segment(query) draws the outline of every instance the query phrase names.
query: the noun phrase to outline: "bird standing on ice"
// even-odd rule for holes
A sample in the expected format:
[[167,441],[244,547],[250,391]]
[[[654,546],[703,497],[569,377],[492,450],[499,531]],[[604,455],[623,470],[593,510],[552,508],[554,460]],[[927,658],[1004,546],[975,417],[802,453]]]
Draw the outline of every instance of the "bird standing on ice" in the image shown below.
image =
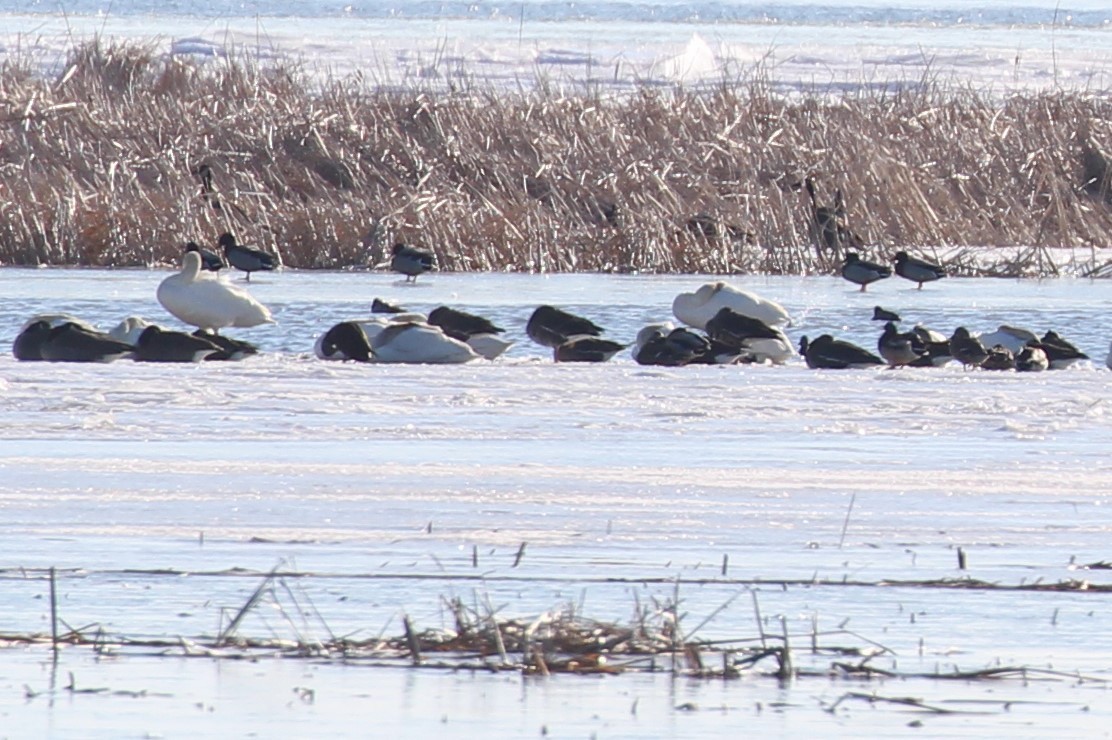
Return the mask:
[[918,283],[918,290],[922,288],[923,283],[938,280],[947,276],[945,270],[940,266],[909,255],[906,251],[898,251],[894,257],[895,271],[898,275],[908,280]]
[[274,322],[271,312],[244,290],[201,272],[201,256],[195,252],[187,252],[183,254],[181,271],[163,279],[157,290],[157,299],[166,310],[180,320],[201,329],[216,331],[225,327],[237,327],[244,328]]
[[393,271],[406,275],[406,282],[411,281],[415,282],[418,276],[433,269],[435,262],[435,256],[431,253],[411,247],[401,243],[396,243],[393,248],[392,257],[390,265]]
[[274,254],[239,244],[231,233],[224,233],[219,238],[219,245],[222,249],[227,260],[230,265],[246,273],[246,280],[250,282],[250,273],[256,271],[271,271],[278,267],[278,261]]

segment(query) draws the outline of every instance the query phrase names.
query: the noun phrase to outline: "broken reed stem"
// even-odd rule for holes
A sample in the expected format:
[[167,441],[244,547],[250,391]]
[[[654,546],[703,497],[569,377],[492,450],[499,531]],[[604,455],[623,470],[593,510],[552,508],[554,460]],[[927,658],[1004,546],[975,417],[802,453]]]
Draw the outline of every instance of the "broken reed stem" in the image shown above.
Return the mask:
[[270,571],[218,637],[216,643],[218,647],[226,644],[244,618],[257,603],[270,585],[284,563],[279,563]]
[[419,641],[413,629],[408,615],[404,615],[402,620],[405,633],[405,637],[408,645],[413,665],[420,665],[422,660]]
[[527,543],[523,541],[520,545],[515,557],[514,561],[511,567],[513,568],[517,568],[521,561],[523,557],[526,547]]
[[757,592],[754,588],[749,590],[752,598],[755,620],[761,642],[762,648],[767,649],[767,640],[765,632],[763,628],[763,621],[760,609]]
[[854,505],[856,496],[856,493],[853,493],[847,508],[841,532],[839,543],[839,549],[843,548],[844,543],[847,532],[850,519]]
[[55,567],[51,566],[49,570],[49,592],[50,602],[51,624],[52,648],[56,653],[58,649],[57,610],[56,585],[56,572]]

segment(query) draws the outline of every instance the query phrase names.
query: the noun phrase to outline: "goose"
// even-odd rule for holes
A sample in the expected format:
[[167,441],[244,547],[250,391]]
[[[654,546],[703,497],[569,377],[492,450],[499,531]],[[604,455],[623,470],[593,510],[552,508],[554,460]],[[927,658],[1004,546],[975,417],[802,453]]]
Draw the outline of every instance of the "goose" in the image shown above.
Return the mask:
[[404,313],[405,309],[403,308],[376,297],[372,300],[371,312],[377,314],[397,314]]
[[138,361],[151,362],[180,363],[200,362],[214,355],[223,353],[221,347],[207,339],[183,332],[166,330],[156,325],[150,325],[143,329],[136,344],[134,359]]
[[1024,346],[1015,356],[1015,367],[1018,372],[1041,372],[1049,369],[1049,360],[1045,351],[1037,342]]
[[955,330],[949,341],[951,356],[963,364],[963,368],[976,367],[982,365],[988,357],[988,351],[979,339],[972,336],[966,328],[959,326]]
[[892,272],[890,267],[862,259],[856,252],[848,252],[841,268],[841,274],[844,279],[860,286],[860,291],[865,292],[869,284],[890,277]]
[[276,256],[265,251],[238,244],[234,236],[226,232],[221,235],[218,242],[229,264],[233,267],[246,273],[246,280],[250,282],[250,274],[255,271],[271,271],[276,269],[279,264]]
[[921,291],[923,283],[938,280],[947,276],[943,268],[937,265],[915,257],[909,256],[906,251],[898,251],[894,258],[896,274],[908,280],[919,283],[917,288]]
[[617,342],[590,335],[571,336],[554,348],[554,362],[606,362],[627,346]]
[[387,363],[431,364],[458,364],[468,362],[480,357],[469,345],[446,335],[440,328],[426,324],[413,322],[389,323],[370,339],[373,361]]
[[873,367],[886,364],[884,360],[870,352],[852,343],[836,339],[827,333],[810,342],[806,335],[800,338],[799,353],[804,356],[807,366],[814,369],[852,369]]
[[995,332],[980,334],[978,338],[987,349],[999,345],[1007,349],[1014,354],[1018,352],[1031,341],[1038,341],[1038,336],[1028,330],[1001,324]]
[[782,331],[769,325],[762,321],[742,314],[728,307],[724,307],[706,323],[706,331],[711,340],[736,351],[736,353],[750,356],[754,361],[782,364],[794,356],[794,349]]
[[1071,343],[1064,339],[1054,331],[1048,330],[1039,342],[1040,347],[1046,352],[1051,369],[1064,369],[1081,360],[1089,359],[1088,355],[1080,351]]
[[997,344],[987,349],[988,355],[985,360],[980,366],[984,370],[1001,371],[1012,370],[1016,369],[1015,357],[1012,351],[1001,344]]
[[890,321],[885,324],[884,330],[878,341],[878,351],[880,355],[890,366],[895,367],[913,364],[927,352],[927,348],[917,333],[913,331],[904,333],[900,333],[894,323]]
[[901,322],[901,317],[896,313],[878,306],[874,306],[872,321]]
[[202,338],[216,345],[221,351],[216,354],[209,355],[205,359],[209,361],[236,361],[241,360],[248,356],[258,354],[258,347],[249,342],[228,337],[203,329],[198,329],[193,332],[193,336]]
[[370,342],[360,322],[354,321],[344,321],[335,325],[317,339],[314,350],[318,358],[328,360],[352,360],[362,362],[372,362],[372,356]]
[[673,313],[680,322],[697,329],[705,330],[707,321],[714,317],[722,308],[728,307],[739,313],[762,321],[769,326],[790,326],[790,317],[787,311],[778,303],[763,298],[754,293],[732,286],[722,280],[704,284],[692,293],[680,293],[673,301]]
[[130,345],[112,338],[106,334],[75,323],[67,322],[50,329],[40,346],[41,360],[53,362],[98,362],[105,363],[131,356],[134,348]]
[[555,348],[573,336],[599,336],[604,330],[587,319],[564,311],[549,305],[543,305],[535,309],[527,322],[526,333],[533,341],[546,347]]
[[396,243],[393,248],[390,266],[393,271],[406,275],[406,282],[411,281],[415,282],[418,276],[433,269],[435,265],[435,257],[432,253],[414,248],[401,243]]
[[202,260],[202,269],[209,271],[217,272],[226,266],[224,259],[217,254],[201,247],[193,241],[189,241],[186,245],[185,251],[200,253]]
[[194,252],[186,252],[182,259],[182,270],[165,278],[158,287],[156,296],[159,302],[167,311],[185,323],[201,329],[216,331],[227,326],[245,328],[274,322],[271,312],[244,290],[213,277],[201,273],[201,256]]

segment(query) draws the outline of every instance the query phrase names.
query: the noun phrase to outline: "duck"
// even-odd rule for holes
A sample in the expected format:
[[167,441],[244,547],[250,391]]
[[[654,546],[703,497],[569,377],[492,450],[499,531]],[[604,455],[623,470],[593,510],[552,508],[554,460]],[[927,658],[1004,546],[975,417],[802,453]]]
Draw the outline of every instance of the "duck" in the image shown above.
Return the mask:
[[50,329],[40,346],[41,360],[56,362],[107,363],[133,355],[133,347],[125,342],[121,342],[104,333],[73,322],[66,322]]
[[20,361],[42,361],[42,347],[50,333],[52,328],[49,320],[40,318],[31,320],[25,324],[13,342],[12,351],[14,358]]
[[1026,329],[1005,325],[1000,325],[995,332],[980,334],[978,338],[987,349],[999,345],[1007,349],[1014,354],[1022,350],[1029,342],[1038,341],[1037,335]]
[[887,364],[884,360],[859,346],[843,340],[839,340],[828,334],[823,334],[811,342],[806,335],[800,338],[799,353],[804,356],[807,366],[814,369],[852,369],[873,367]]
[[953,359],[950,350],[949,338],[937,331],[926,327],[919,324],[912,328],[912,332],[917,336],[925,351],[918,359],[909,364],[913,367],[939,367],[948,363]]
[[459,335],[456,338],[467,337],[477,334],[497,334],[506,331],[486,318],[445,306],[439,306],[428,313],[427,322],[431,325],[438,326],[451,336]]
[[202,259],[202,269],[209,271],[217,272],[226,266],[224,259],[217,254],[201,247],[193,241],[188,241],[184,251],[191,252],[196,252],[200,254]]
[[246,281],[250,282],[251,273],[257,271],[272,271],[278,267],[279,263],[276,256],[262,250],[239,244],[231,233],[224,232],[219,238],[218,243],[222,249],[228,262],[233,267],[246,273]]
[[918,334],[913,331],[903,333],[899,332],[894,322],[889,321],[885,324],[883,332],[878,341],[878,354],[892,367],[896,367],[913,364],[928,351]]
[[399,242],[393,246],[390,266],[392,270],[406,276],[406,282],[411,281],[415,282],[418,276],[433,269],[436,261],[434,255],[430,252],[411,247]]
[[258,347],[252,343],[218,334],[204,329],[198,329],[193,332],[193,336],[205,339],[220,348],[220,353],[210,355],[204,358],[208,361],[236,361],[241,360],[248,356],[258,354]]
[[372,300],[371,312],[375,314],[396,314],[405,313],[406,309],[376,297]]
[[919,258],[910,256],[906,251],[898,251],[894,258],[896,275],[917,283],[920,291],[924,283],[934,281],[946,277],[946,272],[942,267]]
[[860,286],[860,292],[866,292],[868,284],[891,277],[892,270],[888,266],[862,259],[856,252],[848,252],[841,268],[841,274],[844,279]]
[[706,331],[711,340],[736,351],[735,353],[748,355],[753,361],[783,364],[795,355],[794,349],[782,331],[778,328],[770,326],[761,320],[744,315],[728,307],[724,307],[711,319],[706,323]]
[[390,322],[369,340],[374,362],[417,364],[459,364],[469,362],[480,357],[469,345],[447,335],[438,327],[416,322]]
[[878,305],[874,307],[872,319],[874,321],[894,322],[898,323],[902,320],[898,313],[885,309]]
[[775,327],[790,326],[790,316],[783,306],[749,291],[738,288],[723,281],[717,281],[704,284],[692,293],[680,293],[673,301],[673,313],[677,320],[693,328],[705,330],[707,321],[714,317],[722,308],[728,307],[743,315],[763,321],[767,325]]
[[183,363],[200,362],[214,355],[224,354],[222,348],[208,339],[183,332],[163,329],[162,327],[152,324],[143,329],[136,342],[134,357],[135,361],[173,363]]
[[604,362],[609,360],[616,354],[626,348],[623,344],[596,336],[588,335],[571,336],[554,348],[554,362]]
[[372,362],[372,352],[369,339],[360,322],[356,321],[344,321],[336,324],[318,338],[315,344],[314,350],[317,357],[326,360]]
[[1050,365],[1049,360],[1045,351],[1037,342],[1031,342],[1022,348],[1019,352],[1015,354],[1015,367],[1018,372],[1041,372],[1047,370]]
[[156,295],[159,302],[168,312],[185,323],[199,328],[216,332],[225,327],[247,328],[274,322],[271,311],[242,289],[210,276],[201,274],[201,256],[194,252],[183,253],[181,271],[165,278],[158,287]]
[[685,327],[676,328],[670,321],[643,327],[638,333],[634,343],[630,348],[632,357],[638,365],[678,367],[694,364],[727,364],[737,361],[739,357],[737,352],[715,344],[707,337]]
[[603,329],[587,319],[549,305],[542,305],[535,309],[527,322],[526,333],[535,343],[555,349],[573,336],[598,336],[603,333]]
[[1064,369],[1081,360],[1089,359],[1088,355],[1080,351],[1074,345],[1063,338],[1053,330],[1048,330],[1039,342],[1040,347],[1046,352],[1049,361],[1050,369]]
[[955,330],[949,341],[950,355],[962,364],[964,368],[977,367],[983,364],[989,356],[989,352],[978,338],[973,336],[965,327],[959,326]]
[[985,360],[980,366],[983,370],[1000,371],[1012,370],[1016,369],[1015,357],[1012,351],[1001,344],[997,344],[987,349],[988,355]]

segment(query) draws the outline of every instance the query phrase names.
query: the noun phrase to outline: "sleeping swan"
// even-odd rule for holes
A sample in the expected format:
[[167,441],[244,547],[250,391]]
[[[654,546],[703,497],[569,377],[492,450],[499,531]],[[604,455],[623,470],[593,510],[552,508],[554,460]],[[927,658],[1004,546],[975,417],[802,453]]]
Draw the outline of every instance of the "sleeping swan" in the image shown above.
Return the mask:
[[706,323],[722,309],[728,307],[741,314],[762,321],[771,327],[790,325],[789,313],[778,303],[764,299],[754,293],[737,288],[722,281],[703,284],[695,293],[680,293],[673,301],[673,312],[676,318],[683,323],[698,329],[705,329]]
[[164,279],[157,289],[157,299],[167,311],[185,323],[204,329],[216,331],[225,327],[251,327],[266,323],[274,323],[271,312],[244,290],[201,272],[201,256],[195,252],[185,252],[182,259],[182,270]]
[[329,360],[350,360],[379,363],[434,364],[455,364],[468,362],[481,356],[467,344],[449,337],[438,327],[411,320],[396,321],[380,320],[376,318],[341,322],[317,339],[314,351],[319,358]]

